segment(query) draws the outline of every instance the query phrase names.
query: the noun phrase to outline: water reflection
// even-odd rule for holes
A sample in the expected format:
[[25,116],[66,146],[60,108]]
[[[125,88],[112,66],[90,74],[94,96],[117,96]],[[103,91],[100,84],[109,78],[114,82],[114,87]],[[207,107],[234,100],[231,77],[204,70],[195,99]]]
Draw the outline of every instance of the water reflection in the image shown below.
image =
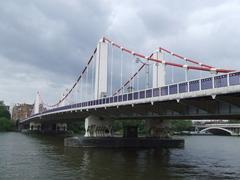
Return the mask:
[[52,152],[57,153],[59,159],[63,165],[71,169],[71,174],[78,178],[95,179],[134,179],[144,179],[151,178],[169,177],[168,167],[170,156],[170,151],[167,149],[122,149],[90,148],[86,149],[70,148],[65,148],[58,142],[61,142],[61,138],[55,138],[51,137],[47,138],[39,136],[34,137],[41,141],[40,143],[48,146],[52,146],[51,151],[48,150],[43,152],[49,154]]
[[[113,179],[121,179],[125,178],[134,179],[145,179],[150,176],[154,175],[154,178],[158,174],[162,176],[167,173],[166,168],[165,168],[168,163],[169,159],[169,150],[150,150],[128,149],[125,150],[121,149],[116,150],[110,149],[73,149],[65,148],[65,161],[69,162],[68,166],[71,166],[80,172],[80,176],[84,175],[86,177],[93,179],[106,179],[106,177]],[[154,172],[157,168],[159,171],[158,173]]]

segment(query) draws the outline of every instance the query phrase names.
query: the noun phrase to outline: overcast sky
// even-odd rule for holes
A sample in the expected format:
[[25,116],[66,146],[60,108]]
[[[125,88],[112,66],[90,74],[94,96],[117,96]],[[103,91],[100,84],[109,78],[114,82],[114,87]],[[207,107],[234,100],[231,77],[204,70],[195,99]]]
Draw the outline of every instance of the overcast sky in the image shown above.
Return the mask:
[[90,0],[8,0],[0,2],[0,98],[10,105],[17,103],[33,103],[37,91],[39,90],[50,103],[56,101],[65,88],[71,85],[83,67],[95,47],[97,42],[102,36],[106,36],[113,40],[134,50],[148,54],[158,47],[162,46],[189,57],[199,59],[203,62],[219,67],[239,69],[240,63],[240,1],[206,0],[171,0],[152,0],[144,1],[134,0],[130,1]]

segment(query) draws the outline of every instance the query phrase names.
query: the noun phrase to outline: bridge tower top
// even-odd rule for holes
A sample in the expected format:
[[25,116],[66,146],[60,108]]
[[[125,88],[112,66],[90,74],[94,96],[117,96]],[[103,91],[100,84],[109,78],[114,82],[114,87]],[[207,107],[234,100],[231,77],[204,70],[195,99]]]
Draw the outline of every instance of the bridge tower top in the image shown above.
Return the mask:
[[166,67],[164,61],[163,60],[163,54],[161,50],[158,50],[153,53],[152,58],[156,59],[161,60],[163,61],[163,63],[155,63],[152,67],[153,75],[152,82],[153,88],[162,87],[160,86],[165,86],[166,84]]
[[96,68],[95,73],[96,71],[95,78],[95,99],[97,99],[106,96],[107,92],[107,73],[108,67],[107,69],[108,59],[108,44],[104,42],[104,39],[101,39],[98,43],[97,47],[96,60]]
[[33,114],[36,114],[40,112],[39,110],[40,108],[40,95],[39,90],[36,95],[35,101],[34,103],[34,107],[33,111],[34,109]]

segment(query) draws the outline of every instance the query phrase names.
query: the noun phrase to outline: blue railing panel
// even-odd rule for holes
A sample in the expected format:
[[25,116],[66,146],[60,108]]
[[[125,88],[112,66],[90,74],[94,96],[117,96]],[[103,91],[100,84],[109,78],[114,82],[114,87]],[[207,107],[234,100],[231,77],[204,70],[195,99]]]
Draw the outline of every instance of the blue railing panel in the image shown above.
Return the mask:
[[129,93],[128,96],[128,100],[132,100],[133,98],[131,97],[133,97],[132,93]]
[[170,85],[169,88],[169,94],[177,94],[177,84],[173,85]]
[[140,99],[145,98],[145,91],[140,91]]
[[230,86],[235,85],[240,85],[240,72],[235,72],[237,73],[233,73],[229,74],[229,85],[232,85]]
[[134,99],[138,99],[138,96],[139,92],[134,92]]
[[226,87],[227,85],[227,75],[220,75],[222,76],[218,76],[214,77],[214,87],[217,88],[222,87]]
[[146,90],[146,98],[148,98],[152,97],[152,89],[148,89],[150,90]]
[[213,84],[212,80],[214,79],[211,78],[204,78],[206,79],[201,79],[201,88],[202,90],[211,89],[213,88]]
[[123,97],[123,101],[127,101],[127,94],[124,94]]
[[122,95],[119,95],[118,98],[118,102],[122,102]]
[[153,97],[156,97],[160,95],[160,89],[158,88],[154,88],[153,91]]
[[188,83],[186,82],[182,83],[180,83],[179,86],[179,93],[189,92],[188,91]]
[[118,96],[114,96],[114,102],[118,102]]
[[110,97],[110,103],[113,103],[113,97]]
[[189,84],[189,90],[190,92],[195,91],[199,91],[200,89],[199,84],[199,80],[193,80],[195,81],[190,81]]
[[108,98],[110,97],[106,98],[106,103],[107,105],[110,101],[110,98]]
[[163,86],[165,87],[161,87],[161,96],[162,96],[168,95],[168,86]]

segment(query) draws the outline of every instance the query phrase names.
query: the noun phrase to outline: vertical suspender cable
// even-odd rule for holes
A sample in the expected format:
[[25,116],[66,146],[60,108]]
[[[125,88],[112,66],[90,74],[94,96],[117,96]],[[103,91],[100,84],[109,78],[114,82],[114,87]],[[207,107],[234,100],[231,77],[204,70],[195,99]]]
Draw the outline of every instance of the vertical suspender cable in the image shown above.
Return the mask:
[[186,67],[185,72],[185,81],[188,81],[188,69]]
[[74,105],[77,101],[76,99],[77,97],[77,88],[76,85],[73,91]]
[[147,88],[151,87],[150,86],[150,63],[148,63],[147,74]]
[[86,80],[85,85],[86,83],[85,88],[85,98],[87,101],[88,97],[87,99],[88,93],[88,88],[87,90],[88,86],[87,88],[88,82],[88,67],[86,70]]
[[[94,67],[95,63],[95,61],[93,61],[92,64],[92,90],[93,100],[94,98],[94,72],[95,68],[94,70],[95,65]],[[96,57],[95,55],[94,57]]]
[[[136,71],[136,66],[135,61],[131,62],[133,63],[133,68],[132,72],[133,70],[132,74],[133,76]],[[133,77],[132,82],[133,91],[135,91],[135,77]],[[133,57],[135,60],[135,55]]]
[[84,79],[84,75],[82,75],[82,80],[79,82],[81,82],[80,86],[81,84],[80,88],[81,90],[80,89],[81,98],[81,102],[83,102],[83,93],[84,87],[83,89]]
[[148,63],[145,67],[145,79],[144,77],[145,81],[144,83],[145,85],[144,89],[148,88],[147,87],[147,81],[146,83],[147,79],[147,73]]
[[174,67],[171,67],[171,82],[173,85],[174,81]]
[[86,96],[85,94],[86,98],[87,99],[88,99],[87,95],[88,97],[88,78],[89,80],[88,75],[88,66],[87,68],[86,81],[87,82],[86,85]]
[[110,85],[110,93],[112,96],[113,92],[113,47],[111,44],[111,60],[110,64],[111,62],[110,69],[111,72],[110,77],[111,79],[110,82],[111,80]]
[[140,73],[138,71],[137,78],[137,88],[136,86],[138,92],[139,88],[139,79]]
[[[123,64],[122,60],[123,62],[123,51],[121,47],[120,61],[121,66],[120,64],[120,69],[121,73],[120,71],[120,76],[121,88],[123,85],[123,77],[122,72]],[[121,94],[123,94],[124,88],[123,88],[121,92]]]
[[77,87],[77,102],[80,102],[79,97],[80,99],[80,82],[78,82]]

